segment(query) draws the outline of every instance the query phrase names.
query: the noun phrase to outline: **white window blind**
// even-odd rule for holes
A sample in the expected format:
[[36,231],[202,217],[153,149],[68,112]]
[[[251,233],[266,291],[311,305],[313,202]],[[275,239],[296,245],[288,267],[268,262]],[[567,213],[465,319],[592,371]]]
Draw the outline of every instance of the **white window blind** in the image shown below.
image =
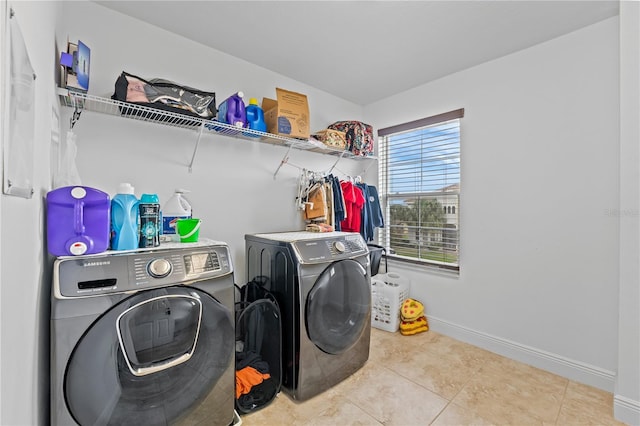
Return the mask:
[[429,264],[448,269],[459,270],[460,210],[460,121],[465,110],[462,109],[379,130],[379,184],[386,227],[379,234],[381,244],[386,247],[389,254],[399,259]]

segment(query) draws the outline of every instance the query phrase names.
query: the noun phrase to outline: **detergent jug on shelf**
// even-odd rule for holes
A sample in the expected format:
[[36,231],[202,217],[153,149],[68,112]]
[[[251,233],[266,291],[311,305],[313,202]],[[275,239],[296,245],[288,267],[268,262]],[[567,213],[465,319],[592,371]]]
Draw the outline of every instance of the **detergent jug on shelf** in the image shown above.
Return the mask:
[[139,244],[139,201],[134,194],[134,187],[128,183],[123,183],[119,185],[118,193],[113,198],[111,204],[111,227],[112,231],[111,242],[111,250],[132,250],[138,248]]
[[[262,132],[267,132],[267,126],[264,117],[264,112],[258,104],[257,98],[250,98],[249,104],[246,108],[246,120],[247,124],[246,127],[250,129]],[[260,137],[260,135],[245,132],[244,135],[251,137]]]
[[229,124],[236,127],[243,128],[247,126],[246,109],[243,98],[245,94],[240,91],[225,99],[218,107],[218,112],[217,117],[218,121]]
[[108,194],[97,189],[84,186],[68,186],[49,191],[46,196],[47,216],[47,245],[49,253],[56,256],[72,256],[99,253],[108,250],[110,232],[109,227],[110,205],[110,198]]

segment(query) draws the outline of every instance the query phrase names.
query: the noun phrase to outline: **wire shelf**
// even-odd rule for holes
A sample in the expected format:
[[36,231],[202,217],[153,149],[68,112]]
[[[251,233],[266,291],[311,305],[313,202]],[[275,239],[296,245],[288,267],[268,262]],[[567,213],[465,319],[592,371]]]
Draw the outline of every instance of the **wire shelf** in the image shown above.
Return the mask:
[[135,104],[92,95],[85,93],[59,88],[58,93],[62,106],[74,108],[75,112],[72,121],[72,127],[79,118],[80,113],[84,110],[142,121],[149,122],[180,128],[205,131],[209,133],[263,143],[288,147],[308,151],[354,159],[376,159],[372,156],[356,156],[349,152],[327,146],[318,141],[291,138],[250,129],[240,129],[234,126],[214,120],[205,119],[175,112],[162,110],[143,105]]

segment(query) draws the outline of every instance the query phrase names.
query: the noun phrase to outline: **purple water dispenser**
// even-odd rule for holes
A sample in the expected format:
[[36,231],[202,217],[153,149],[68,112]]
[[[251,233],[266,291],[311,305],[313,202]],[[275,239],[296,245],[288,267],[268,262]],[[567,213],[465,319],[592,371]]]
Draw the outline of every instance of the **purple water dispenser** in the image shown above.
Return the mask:
[[72,256],[99,253],[107,250],[109,246],[110,232],[110,198],[108,194],[93,188],[81,186],[69,186],[56,189],[48,192],[46,197],[47,207],[47,244],[49,253],[56,256]]

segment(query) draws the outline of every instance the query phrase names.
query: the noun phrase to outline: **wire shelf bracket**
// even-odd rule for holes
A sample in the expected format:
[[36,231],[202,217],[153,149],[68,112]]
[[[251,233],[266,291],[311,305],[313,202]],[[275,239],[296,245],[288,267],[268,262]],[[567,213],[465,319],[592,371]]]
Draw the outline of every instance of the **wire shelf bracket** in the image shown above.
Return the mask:
[[205,125],[203,122],[200,127],[192,155],[191,161],[190,162],[188,168],[189,173],[192,173],[192,169],[193,165],[199,145],[202,136],[204,131]]
[[288,162],[289,157],[289,153],[293,145],[290,145],[286,152],[284,156],[274,173],[273,178],[275,180],[278,173],[282,166]]

